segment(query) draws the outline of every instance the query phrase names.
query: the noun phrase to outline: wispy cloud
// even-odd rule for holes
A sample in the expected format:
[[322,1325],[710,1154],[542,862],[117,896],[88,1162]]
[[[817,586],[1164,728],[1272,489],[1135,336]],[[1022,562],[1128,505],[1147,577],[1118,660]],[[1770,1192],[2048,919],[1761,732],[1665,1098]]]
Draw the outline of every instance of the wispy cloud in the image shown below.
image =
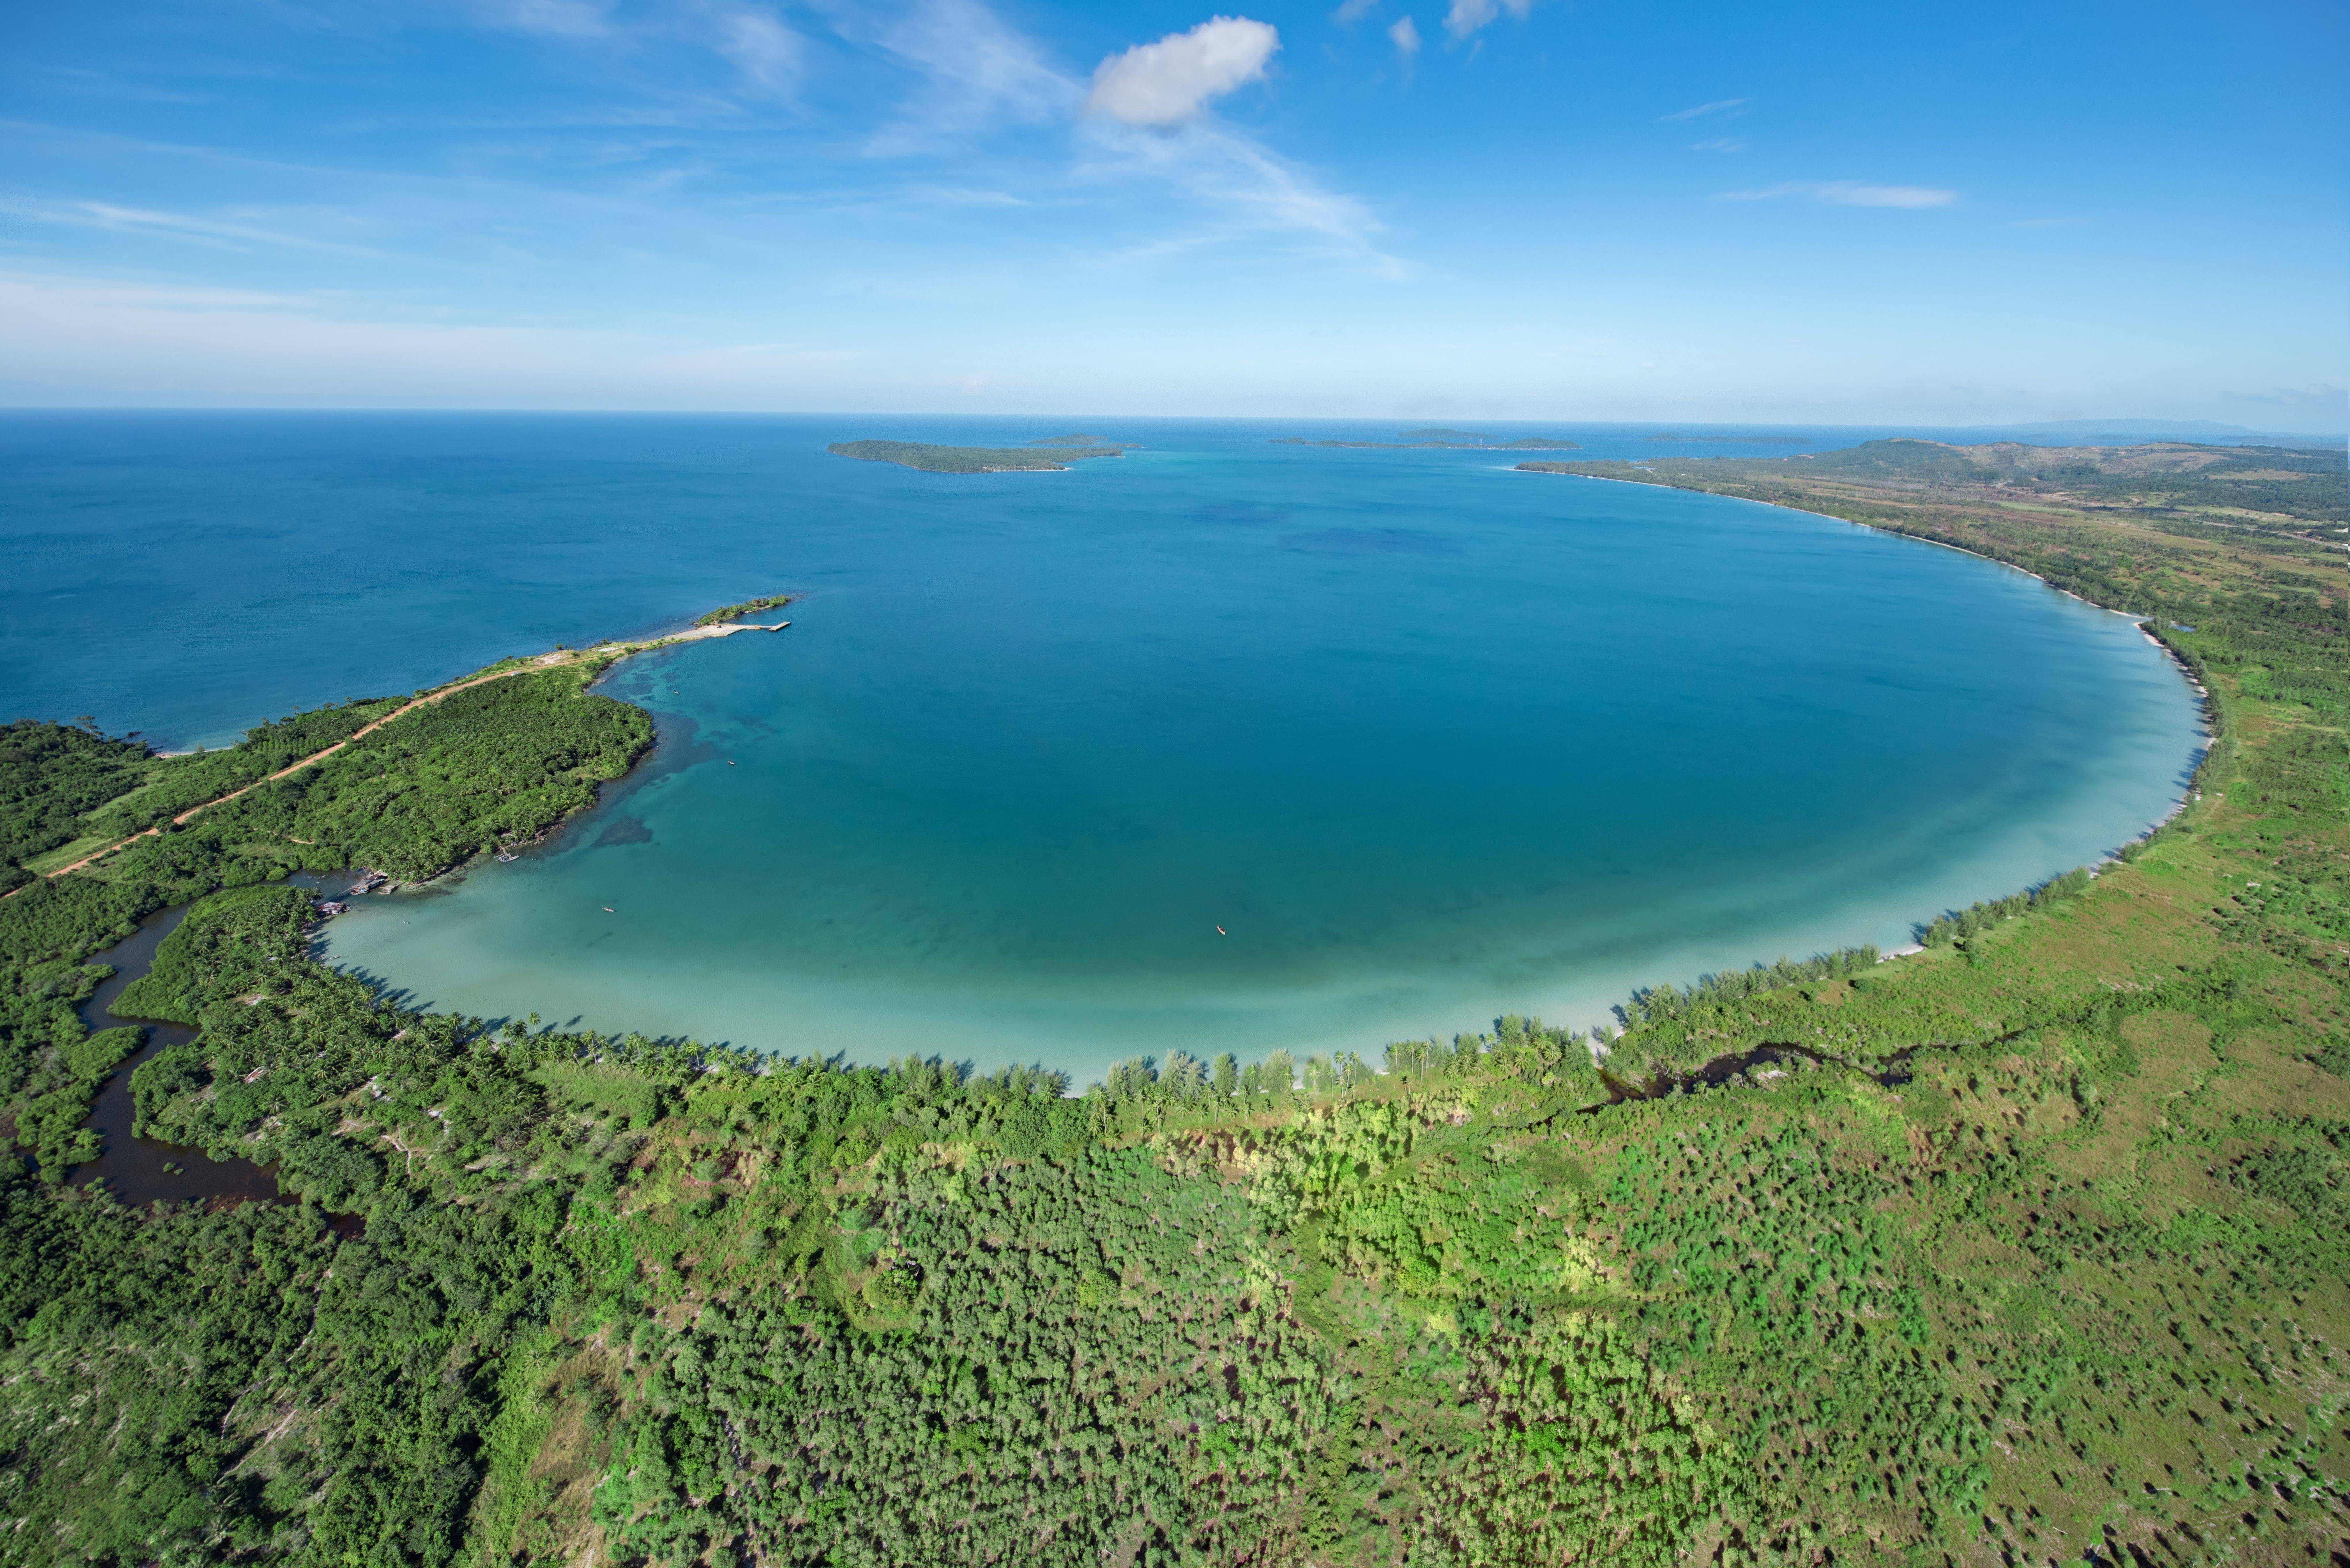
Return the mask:
[[772,91],[788,90],[797,85],[806,67],[806,40],[768,11],[751,5],[714,7],[712,16],[718,48],[752,82]]
[[993,188],[917,184],[900,189],[896,194],[898,201],[908,204],[919,203],[948,208],[1016,208],[1031,205],[1029,200],[1010,192]]
[[154,234],[218,248],[246,250],[257,245],[284,246],[355,255],[378,255],[384,254],[366,247],[285,232],[234,220],[123,206],[99,201],[81,201],[49,206],[0,204],[0,211],[26,220],[125,233]]
[[482,0],[475,12],[488,26],[532,35],[577,40],[606,36],[614,30],[608,6],[599,0]]
[[[369,186],[360,171],[272,163],[272,177],[331,176],[338,205],[47,200],[16,213],[17,220],[146,236],[147,257],[193,245],[228,253],[285,247],[378,256],[364,242],[431,250],[440,235],[464,236],[470,260],[504,267],[561,264],[559,233],[656,250],[642,236],[669,226],[671,249],[757,236],[773,211],[906,213],[931,234],[950,223],[972,237],[951,268],[965,282],[998,240],[1033,263],[1040,246],[1094,258],[1219,248],[1253,262],[1270,254],[1387,280],[1416,275],[1415,264],[1389,253],[1374,208],[1216,113],[1224,97],[1264,77],[1282,40],[1268,24],[1228,16],[1108,55],[1092,84],[981,0],[919,0],[891,10],[836,0],[683,0],[659,13],[584,0],[463,1],[475,24],[521,33],[593,89],[566,101],[473,106],[495,111],[462,119],[420,108],[405,128],[459,140],[465,171],[390,175]],[[1409,17],[1378,24],[1408,63],[1420,36]],[[252,169],[242,152],[180,146],[173,154]],[[776,179],[770,131],[791,138],[793,177]],[[759,96],[787,99],[787,118],[760,113]]]
[[577,406],[580,388],[618,364],[642,375],[675,347],[640,335],[604,330],[540,329],[402,318],[379,302],[332,291],[276,292],[0,272],[0,324],[11,362],[50,386],[42,398],[120,401],[121,392],[198,402],[320,402],[317,389],[348,378],[351,366],[366,366],[367,402],[393,405],[453,401],[451,391]]
[[1504,12],[1523,21],[1530,13],[1534,0],[1452,0],[1444,23],[1445,27],[1456,39],[1464,38],[1496,20]]
[[1879,208],[1918,209],[1947,206],[1958,201],[1959,193],[1952,190],[1910,185],[1879,185],[1841,182],[1790,182],[1757,190],[1722,192],[1715,199],[1726,201],[1753,202],[1802,197],[1822,204]]
[[1339,25],[1349,26],[1360,20],[1378,8],[1378,0],[1345,0],[1331,14],[1331,19]]
[[[1109,55],[1101,61],[1088,88],[1063,72],[1038,46],[974,0],[933,0],[902,21],[866,33],[856,10],[836,12],[845,36],[882,49],[922,83],[901,105],[899,121],[866,146],[868,153],[948,160],[944,189],[1003,188],[1003,159],[1027,160],[1017,187],[1038,204],[1060,209],[1098,202],[1106,213],[1152,187],[1173,195],[1144,194],[1138,204],[1158,236],[1115,253],[1131,260],[1253,239],[1277,243],[1384,277],[1409,276],[1414,268],[1377,245],[1380,226],[1363,202],[1336,191],[1214,115],[1215,100],[1263,77],[1281,41],[1274,27],[1229,16]],[[1016,129],[1048,131],[1058,126],[1075,130],[1076,162],[1055,171],[1050,144],[1037,137],[982,149],[983,133]],[[932,202],[1001,204],[1002,198],[941,197],[939,185],[924,185]]]
[[51,66],[44,73],[68,88],[93,94],[151,102],[192,104],[209,101],[204,96],[132,82],[107,73],[85,68]]
[[1374,238],[1382,227],[1362,201],[1335,191],[1211,113],[1211,101],[1261,78],[1281,42],[1274,26],[1246,18],[1220,16],[1196,27],[1109,56],[1100,63],[1080,116],[1085,160],[1077,171],[1079,179],[1112,184],[1159,183],[1179,192],[1195,212],[1194,223],[1119,253],[1124,259],[1139,260],[1254,238],[1275,242],[1393,279],[1415,275],[1416,267],[1381,250]]
[[[920,76],[923,85],[899,107],[899,117],[871,141],[869,151],[892,154],[937,148],[1002,124],[1040,125],[1064,119],[1076,109],[1084,89],[1055,67],[1034,43],[974,0],[929,0],[871,33],[870,40]],[[844,13],[841,31],[853,38],[864,33],[864,11]]]
[[1733,114],[1742,110],[1752,101],[1751,98],[1737,98],[1712,101],[1659,117],[1659,123],[1675,123],[1690,121],[1711,116]]
[[1170,132],[1136,130],[1098,122],[1090,138],[1097,156],[1087,171],[1098,180],[1121,181],[1149,178],[1164,181],[1186,195],[1204,214],[1203,227],[1128,254],[1156,254],[1224,243],[1247,235],[1286,237],[1310,254],[1356,265],[1384,278],[1399,280],[1418,275],[1417,265],[1381,250],[1375,238],[1383,227],[1362,201],[1325,187],[1310,175],[1247,138],[1206,118]]
[[[772,408],[860,365],[867,379],[879,358],[869,348],[725,330],[701,337],[597,325],[509,325],[418,312],[413,299],[338,290],[274,291],[80,277],[0,267],[0,355],[23,379],[0,383],[0,402],[141,402],[161,395],[180,403],[243,405],[611,407],[619,385],[633,406]],[[879,373],[897,378],[894,395],[912,400],[934,373],[892,359]]]
[[1210,100],[1262,78],[1268,61],[1280,47],[1277,30],[1268,24],[1240,17],[1217,16],[1184,33],[1173,34],[1105,58],[1097,68],[1084,112],[1139,127],[1170,128],[1195,118]]
[[1705,140],[1691,145],[1690,151],[1726,153],[1733,153],[1745,151],[1750,143],[1743,139],[1721,137]]
[[[471,13],[483,26],[525,35],[598,57],[619,77],[648,89],[663,81],[664,58],[681,48],[713,55],[728,62],[749,86],[768,96],[795,90],[805,69],[808,41],[768,7],[744,0],[688,0],[645,17],[619,13],[609,0],[472,0]],[[691,98],[672,86],[664,88],[668,96]]]

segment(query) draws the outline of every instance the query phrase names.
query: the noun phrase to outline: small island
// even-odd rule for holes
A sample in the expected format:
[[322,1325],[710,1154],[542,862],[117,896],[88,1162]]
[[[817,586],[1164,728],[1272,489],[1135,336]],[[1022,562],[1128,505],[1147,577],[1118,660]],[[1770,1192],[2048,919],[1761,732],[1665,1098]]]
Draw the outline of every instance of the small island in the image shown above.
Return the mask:
[[[1057,445],[1051,451],[953,446],[879,440],[832,443],[826,449],[832,453],[862,461],[890,462],[929,472],[959,473],[1064,471],[1071,462],[1090,458],[1123,455],[1123,446],[1104,444],[1075,448]],[[1068,438],[1053,438],[1056,443]]]
[[776,594],[754,598],[736,604],[721,607],[698,617],[694,624],[697,628],[726,624],[739,620],[744,616],[787,606],[796,596],[789,594]]
[[1083,433],[1072,433],[1065,435],[1034,439],[1025,444],[1033,446],[1051,446],[1092,447],[1105,444],[1103,438]]

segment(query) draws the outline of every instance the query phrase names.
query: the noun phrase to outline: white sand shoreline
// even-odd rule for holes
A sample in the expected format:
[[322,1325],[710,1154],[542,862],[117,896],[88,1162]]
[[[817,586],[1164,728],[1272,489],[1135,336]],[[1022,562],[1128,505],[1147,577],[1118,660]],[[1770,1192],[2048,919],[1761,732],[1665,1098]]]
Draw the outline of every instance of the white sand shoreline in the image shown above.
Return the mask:
[[[2153,630],[2154,616],[2122,610],[2097,604],[2015,564],[1945,541],[1751,497],[1721,495],[1719,499],[1741,502],[1844,524],[1888,537],[1945,548],[2027,577],[2092,609],[2131,619],[2142,636],[2162,652],[2178,670],[2197,698],[2197,721],[2202,738],[2181,793],[2163,815],[2127,842],[2146,843],[2202,797],[2193,782],[2218,741],[2219,731],[2216,703],[2184,655]],[[1508,471],[1554,478],[1580,478],[1659,489],[1679,490],[1683,487],[1593,474],[1574,474],[1514,465]],[[1924,950],[1918,944],[1884,951],[1880,962]],[[2091,869],[2091,874],[2119,861],[2119,850],[2101,857]],[[1718,493],[1692,490],[1685,493],[1714,495]]]

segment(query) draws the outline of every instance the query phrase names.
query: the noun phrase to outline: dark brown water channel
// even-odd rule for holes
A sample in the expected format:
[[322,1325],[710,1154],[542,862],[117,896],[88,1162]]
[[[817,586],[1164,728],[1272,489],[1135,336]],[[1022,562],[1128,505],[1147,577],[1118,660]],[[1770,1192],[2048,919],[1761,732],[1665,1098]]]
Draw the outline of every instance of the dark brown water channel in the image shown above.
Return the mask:
[[1873,1064],[1856,1064],[1794,1044],[1767,1044],[1743,1052],[1714,1058],[1685,1074],[1659,1073],[1645,1081],[1621,1079],[1602,1070],[1601,1076],[1610,1091],[1610,1104],[1666,1097],[1674,1094],[1725,1087],[1750,1081],[1749,1075],[1774,1067],[1788,1072],[1824,1067],[1861,1073],[1885,1086],[1893,1087],[1909,1082],[1913,1075],[1909,1066],[1916,1048],[1906,1049]]
[[[246,1202],[288,1203],[271,1169],[240,1158],[217,1163],[200,1148],[135,1136],[131,1076],[136,1068],[169,1047],[193,1040],[199,1030],[182,1024],[114,1014],[110,1007],[129,986],[148,972],[161,943],[184,919],[191,906],[179,906],[147,916],[134,935],[85,961],[112,965],[116,970],[77,1011],[91,1031],[138,1023],[148,1031],[140,1048],[104,1084],[83,1126],[96,1131],[103,1143],[100,1157],[74,1167],[68,1179],[73,1186],[103,1185],[120,1201],[131,1207],[194,1200],[223,1208]],[[304,874],[289,879],[295,885],[313,888],[347,887],[349,877]]]

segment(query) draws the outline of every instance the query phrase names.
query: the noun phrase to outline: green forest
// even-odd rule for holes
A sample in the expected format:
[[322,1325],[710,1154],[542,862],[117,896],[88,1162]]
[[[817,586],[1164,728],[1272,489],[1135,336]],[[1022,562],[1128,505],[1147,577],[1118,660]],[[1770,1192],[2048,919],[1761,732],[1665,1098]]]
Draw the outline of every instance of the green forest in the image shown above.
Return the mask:
[[[1626,474],[1781,501],[2007,558],[2089,597],[2144,613],[2211,696],[2217,737],[2185,812],[2119,858],[1964,910],[1918,910],[1921,952],[1786,955],[1720,975],[1659,975],[1590,1036],[1521,1016],[1348,1054],[1122,1061],[1097,1085],[909,1056],[876,1068],[418,1011],[311,960],[314,900],[287,873],[363,865],[411,882],[556,826],[650,746],[646,715],[588,691],[598,661],[512,673],[401,716],[323,761],[64,877],[25,871],[0,907],[0,1076],[18,1156],[0,1168],[0,1563],[551,1564],[1907,1564],[2341,1563],[2350,1528],[2350,755],[2341,570],[2294,529],[2002,506],[1968,492],[1872,488],[1798,460],[1725,459]],[[133,1072],[139,1129],[206,1158],[270,1163],[286,1202],[131,1209],[74,1179],[90,1096],[139,1046],[137,1027],[89,1032],[74,1010],[104,975],[90,961],[148,912],[193,902],[118,1010],[197,1028]],[[153,815],[158,758],[83,729],[18,723],[0,753],[12,866]],[[266,726],[218,765],[222,780],[265,777]]]
[[0,889],[13,888],[34,879],[37,867],[157,826],[182,813],[257,782],[299,760],[347,739],[359,729],[399,707],[402,699],[362,701],[296,714],[253,728],[234,748],[159,755],[132,739],[103,736],[87,729],[22,720],[0,728]]

